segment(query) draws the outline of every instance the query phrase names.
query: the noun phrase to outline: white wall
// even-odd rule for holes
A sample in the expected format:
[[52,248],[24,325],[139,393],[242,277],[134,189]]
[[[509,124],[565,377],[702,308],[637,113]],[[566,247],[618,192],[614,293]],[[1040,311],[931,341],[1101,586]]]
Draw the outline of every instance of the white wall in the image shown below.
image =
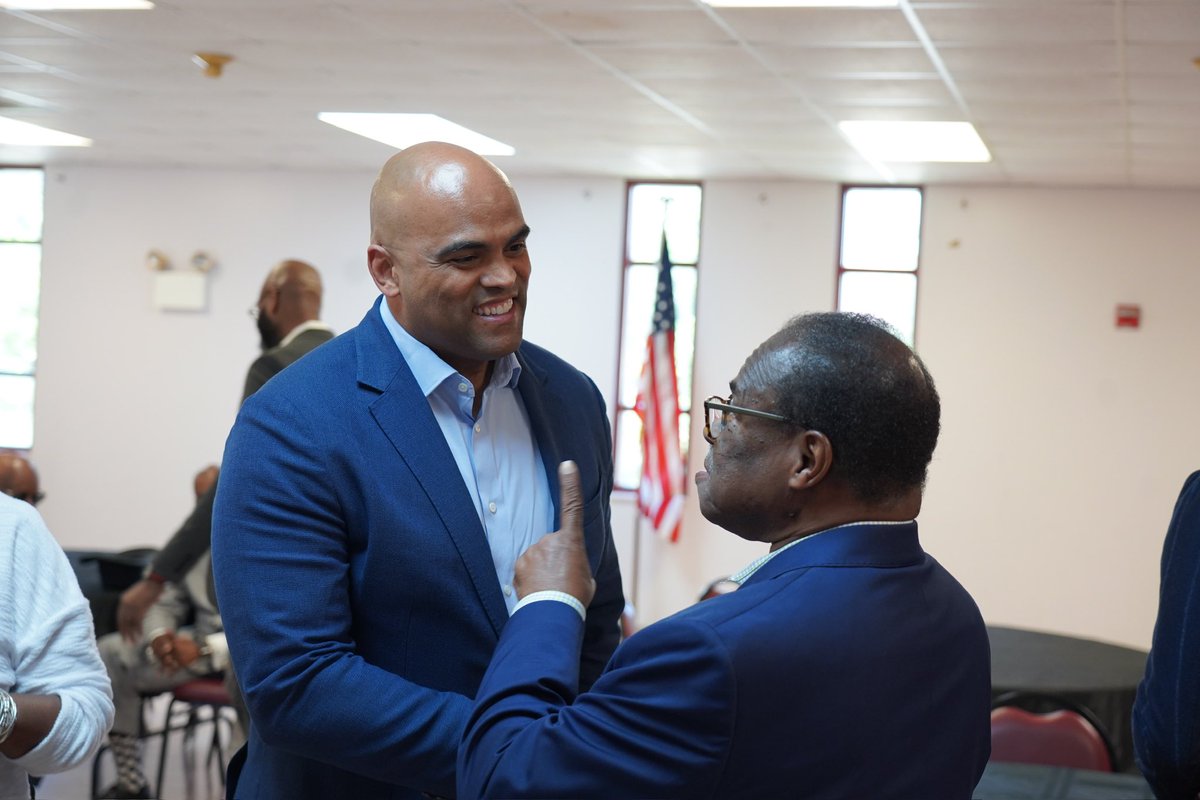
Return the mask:
[[[48,522],[64,546],[113,548],[163,543],[181,522],[192,504],[191,476],[205,464],[220,461],[224,439],[236,411],[247,366],[257,353],[258,333],[246,312],[257,300],[261,284],[271,266],[287,256],[307,259],[321,268],[326,285],[325,318],[341,331],[358,320],[376,293],[365,271],[367,197],[373,175],[345,176],[73,168],[48,171],[47,180],[34,454],[48,498],[42,506]],[[182,267],[198,248],[208,252],[220,262],[210,279],[209,311],[202,313],[160,312],[151,309],[152,274],[143,267],[144,255],[156,247]]]
[[[1193,423],[1200,384],[1200,316],[1196,312],[1200,280],[1200,192],[938,188],[928,190],[917,344],[938,383],[943,402],[943,437],[933,467],[922,520],[927,545],[970,587],[988,618],[997,622],[1077,632],[1136,645],[1148,645],[1157,603],[1157,572],[1162,539],[1173,503],[1187,473],[1200,467],[1200,429]],[[1121,302],[1141,303],[1144,323],[1139,331],[1114,328],[1115,305]]]
[[[1174,496],[1200,450],[1200,433],[1187,423],[1200,380],[1196,356],[1200,193],[935,187],[927,190],[918,343],[943,393],[944,427],[921,520],[924,542],[973,592],[990,621],[1077,633],[1138,645],[1148,643],[1154,613],[1159,547]],[[375,294],[364,267],[367,196],[373,175],[72,168],[48,174],[35,456],[48,494],[42,510],[64,546],[117,548],[164,542],[190,508],[190,475],[203,464],[217,460],[236,409],[245,368],[256,353],[256,332],[246,314],[270,265],[287,256],[318,264],[326,278],[326,320],[342,331],[359,321]],[[706,185],[694,396],[721,393],[753,347],[793,314],[832,307],[838,190],[834,184],[713,181]],[[534,269],[526,333],[591,374],[611,403],[615,387],[624,183],[618,179],[515,179],[530,226]],[[730,573],[762,551],[704,522],[689,495],[682,541],[671,546],[642,533],[635,549],[630,498],[614,499],[614,524],[629,586],[643,623],[685,606],[714,577]],[[151,276],[141,265],[152,246],[182,263],[198,248],[218,258],[207,313],[161,313],[150,309]],[[1140,302],[1145,312],[1142,331],[1114,331],[1112,315],[1117,302]],[[704,448],[698,447],[689,472],[699,470]]]

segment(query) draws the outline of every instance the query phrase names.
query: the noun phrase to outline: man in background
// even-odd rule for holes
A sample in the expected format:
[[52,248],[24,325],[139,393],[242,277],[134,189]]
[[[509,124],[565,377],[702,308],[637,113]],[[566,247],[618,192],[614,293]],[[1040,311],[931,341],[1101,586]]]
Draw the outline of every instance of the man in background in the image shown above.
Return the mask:
[[[987,631],[975,603],[959,583],[920,547],[915,520],[939,430],[940,403],[932,378],[918,357],[877,319],[827,312],[797,317],[753,352],[730,385],[731,396],[705,401],[706,468],[695,476],[703,516],[744,539],[769,544],[769,551],[731,578],[739,590],[716,596],[642,630],[623,643],[591,691],[580,693],[573,670],[592,587],[583,544],[564,499],[563,531],[540,540],[521,557],[515,574],[519,606],[506,628],[478,693],[458,762],[460,797],[809,798],[813,800],[969,800],[990,755],[990,661]],[[579,497],[568,468],[562,495]]]
[[[258,302],[251,310],[261,337],[263,352],[250,366],[245,381],[243,402],[276,374],[312,350],[333,338],[332,330],[319,319],[323,291],[320,275],[314,267],[303,261],[289,259],[278,264],[269,273],[262,287]],[[118,630],[131,642],[139,640],[142,634],[142,621],[147,611],[160,597],[167,582],[180,583],[200,559],[208,554],[211,541],[212,512],[216,483],[199,498],[193,510],[178,530],[154,558],[146,575],[122,594],[117,614]]]
[[29,776],[62,772],[82,763],[97,751],[114,716],[108,679],[97,651],[91,614],[70,564],[30,502],[15,499],[40,497],[35,470],[18,454],[0,454],[3,466],[0,500],[0,798],[26,798],[30,796]]
[[258,303],[251,311],[260,334],[263,354],[250,365],[245,383],[242,401],[258,390],[273,376],[318,346],[333,338],[332,329],[319,319],[323,292],[321,279],[317,270],[306,262],[288,259],[278,264],[269,274],[261,290]]
[[35,506],[44,498],[44,493],[40,492],[38,474],[32,463],[15,451],[0,452],[0,492],[14,498]]
[[529,232],[514,189],[500,170],[469,150],[442,143],[425,143],[406,148],[385,164],[372,190],[368,270],[382,294],[358,326],[285,371],[244,403],[226,446],[213,529],[213,564],[230,647],[253,720],[240,777],[231,765],[229,796],[244,800],[385,800],[455,795],[455,757],[476,688],[515,602],[512,565],[528,544],[553,529],[559,494],[554,469],[565,458],[579,463],[585,495],[583,534],[597,587],[571,670],[583,687],[591,684],[616,646],[624,602],[609,521],[612,446],[603,400],[591,380],[563,361],[522,339],[530,261],[525,242]]
[[[142,696],[167,691],[194,678],[222,673],[228,660],[223,637],[221,619],[210,597],[208,583],[210,571],[209,558],[206,552],[179,583],[169,583],[144,617],[142,635],[132,643],[116,632],[100,637],[98,647],[112,683],[115,715],[108,741],[117,770],[117,781],[101,793],[101,798],[150,798],[151,794],[143,769],[140,739]],[[214,464],[197,474],[194,483],[197,500],[217,481],[218,469]]]
[[1195,800],[1200,794],[1200,472],[1194,472],[1186,479],[1175,506],[1162,549],[1159,606],[1144,677],[1138,688],[1132,719],[1136,761],[1159,800]]

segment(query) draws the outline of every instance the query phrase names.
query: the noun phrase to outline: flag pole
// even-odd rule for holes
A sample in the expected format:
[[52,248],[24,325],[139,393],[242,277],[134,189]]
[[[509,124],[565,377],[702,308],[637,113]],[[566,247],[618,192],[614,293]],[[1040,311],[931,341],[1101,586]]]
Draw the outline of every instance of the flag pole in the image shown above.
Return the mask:
[[631,568],[632,584],[628,605],[632,606],[636,612],[638,600],[640,577],[639,573],[641,561],[640,549],[642,513],[639,504],[635,502],[635,517],[633,531],[632,551],[633,563]]
[[[680,478],[674,459],[679,457],[677,372],[674,361],[674,340],[675,316],[667,234],[667,226],[671,197],[662,197],[661,247],[656,295],[647,345],[646,358],[639,383],[637,410],[642,422],[641,452],[642,464],[633,530],[630,602],[636,605],[640,592],[642,552],[642,519],[647,516],[657,534],[665,520],[669,522],[671,542],[676,540],[679,531],[680,493],[675,484]],[[669,415],[671,423],[669,437],[663,425],[664,411]],[[670,382],[669,394],[663,388],[666,381]]]

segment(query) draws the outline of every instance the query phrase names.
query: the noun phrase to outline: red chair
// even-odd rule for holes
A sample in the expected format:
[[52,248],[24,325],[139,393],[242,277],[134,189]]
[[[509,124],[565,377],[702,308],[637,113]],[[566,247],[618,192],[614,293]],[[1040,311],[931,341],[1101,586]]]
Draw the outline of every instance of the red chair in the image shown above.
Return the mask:
[[1036,713],[1011,704],[993,708],[991,715],[992,761],[1049,765],[1108,772],[1115,771],[1116,760],[1112,745],[1098,720],[1087,709],[1067,703],[1070,707],[1065,707],[1046,713]]
[[699,598],[700,602],[706,600],[736,591],[741,586],[731,581],[726,577],[722,577],[715,580],[708,585],[701,594]]
[[172,689],[161,737],[161,746],[157,776],[158,795],[161,796],[168,750],[169,734],[173,731],[183,730],[183,755],[186,791],[189,800],[193,795],[195,764],[194,759],[195,737],[200,723],[211,723],[211,729],[204,760],[204,768],[210,779],[214,766],[222,788],[227,764],[221,738],[220,723],[225,722],[230,732],[237,719],[221,713],[225,710],[233,711],[232,701],[222,678],[216,677],[195,678]]

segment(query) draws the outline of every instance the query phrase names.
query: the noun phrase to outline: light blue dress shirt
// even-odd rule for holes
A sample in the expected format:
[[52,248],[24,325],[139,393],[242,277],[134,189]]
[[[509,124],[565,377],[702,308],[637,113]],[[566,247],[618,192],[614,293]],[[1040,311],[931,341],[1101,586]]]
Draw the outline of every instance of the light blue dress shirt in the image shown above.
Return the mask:
[[515,563],[523,551],[554,528],[554,511],[546,472],[517,386],[521,369],[514,354],[497,360],[477,418],[472,413],[475,397],[474,386],[422,343],[415,339],[396,321],[386,303],[380,303],[380,312],[384,323],[412,371],[433,412],[473,502],[488,541],[501,590],[510,615],[515,609],[517,598],[512,585]]

